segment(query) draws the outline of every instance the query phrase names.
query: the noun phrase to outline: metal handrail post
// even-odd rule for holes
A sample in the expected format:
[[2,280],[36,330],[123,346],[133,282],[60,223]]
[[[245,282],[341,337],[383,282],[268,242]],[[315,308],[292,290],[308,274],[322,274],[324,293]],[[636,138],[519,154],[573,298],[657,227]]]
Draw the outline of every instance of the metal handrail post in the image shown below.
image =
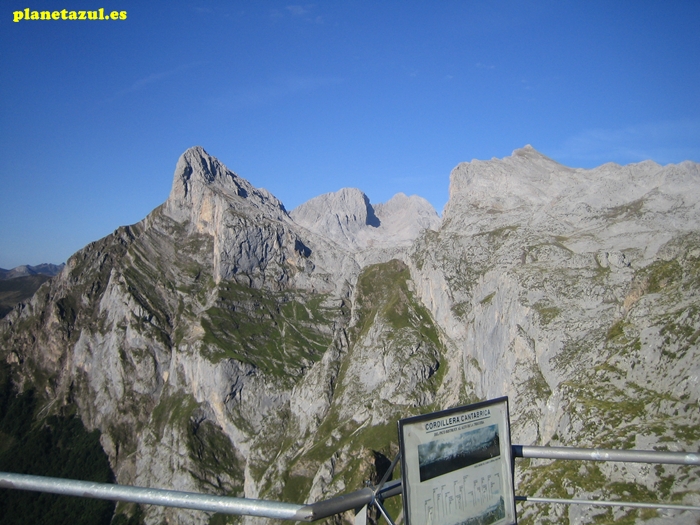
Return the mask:
[[[218,496],[176,491],[91,482],[0,472],[0,488],[18,489],[110,500],[184,508],[229,514],[245,515],[299,521],[313,521],[375,503],[380,503],[379,510],[384,514],[381,502],[386,499],[403,493],[402,479],[386,482],[387,475],[376,488],[366,488],[319,502],[304,505],[262,500]],[[616,461],[667,464],[700,465],[700,453],[656,451],[595,449],[512,445],[513,457],[562,460]],[[593,505],[627,506],[689,510],[700,510],[700,507],[673,504],[588,500],[558,500],[530,497],[515,497],[520,501],[563,503],[577,503]]]
[[587,449],[583,448],[557,447],[512,445],[513,456],[524,458],[576,460],[606,461],[670,464],[700,465],[700,454],[696,453],[640,450]]
[[568,499],[540,497],[522,496],[516,496],[515,500],[521,502],[544,503],[567,504],[576,504],[596,506],[623,507],[638,508],[661,509],[665,509],[681,511],[700,511],[700,506],[666,503],[629,502],[623,501],[589,500],[585,499]]
[[334,497],[329,499],[304,506],[304,510],[310,512],[310,522],[327,517],[350,510],[357,509],[374,503],[376,497],[378,496],[384,499],[392,497],[402,493],[402,480],[398,479],[393,481],[387,482],[378,490],[367,487],[354,492]]
[[303,505],[252,499],[227,497],[177,491],[82,481],[48,477],[0,472],[0,488],[17,489],[110,500],[175,507],[229,514],[254,516],[301,521],[311,521],[311,512]]
[[309,513],[309,521],[313,521],[351,510],[359,508],[372,502],[374,498],[374,493],[371,488],[367,487],[351,493],[338,496],[322,501],[310,504],[303,507],[304,511]]

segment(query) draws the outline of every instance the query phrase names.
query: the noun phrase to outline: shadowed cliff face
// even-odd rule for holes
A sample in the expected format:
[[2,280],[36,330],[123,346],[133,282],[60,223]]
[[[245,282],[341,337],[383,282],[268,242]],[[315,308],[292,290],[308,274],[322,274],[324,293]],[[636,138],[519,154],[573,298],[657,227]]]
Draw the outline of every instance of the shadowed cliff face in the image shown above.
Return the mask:
[[[502,395],[510,396],[514,443],[699,450],[700,434],[698,416],[698,357],[700,261],[700,169],[693,162],[662,167],[652,163],[581,170],[566,168],[527,147],[504,159],[461,164],[451,174],[450,199],[442,219],[420,197],[400,195],[377,206],[358,190],[348,189],[315,198],[288,214],[277,198],[243,180],[197,146],[185,152],[177,163],[170,198],[140,223],[120,229],[73,255],[62,272],[0,323],[0,353],[19,392],[34,388],[39,398],[37,420],[73,406],[89,430],[98,429],[118,483],[303,502],[361,488],[365,480],[377,478],[377,461],[397,453],[396,422],[399,418]],[[555,463],[517,469],[517,493],[564,497],[593,494],[604,497],[651,493],[698,503],[700,480],[682,468],[612,465],[563,467]],[[592,510],[520,508],[524,523],[592,523]],[[209,523],[206,514],[152,507],[139,514],[146,523]],[[695,523],[678,513],[664,522]],[[121,505],[116,512],[131,516],[136,509]],[[611,522],[622,515],[598,516]],[[246,517],[244,523],[268,522]]]

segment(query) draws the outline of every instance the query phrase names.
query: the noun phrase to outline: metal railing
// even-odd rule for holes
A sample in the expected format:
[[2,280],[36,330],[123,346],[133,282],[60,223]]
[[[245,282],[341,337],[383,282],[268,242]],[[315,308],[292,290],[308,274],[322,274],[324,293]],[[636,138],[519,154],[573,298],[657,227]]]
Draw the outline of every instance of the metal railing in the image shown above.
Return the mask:
[[[306,522],[313,521],[348,511],[375,505],[388,522],[393,524],[382,504],[384,500],[402,493],[402,480],[386,481],[397,461],[396,459],[378,486],[372,488],[367,487],[354,492],[311,504],[296,504],[273,501],[219,496],[177,491],[91,482],[0,472],[0,488],[26,490],[135,503],[158,505],[237,515],[245,515]],[[700,454],[680,452],[568,448],[564,447],[544,447],[512,445],[513,456],[520,458],[567,460],[613,461],[700,466]],[[679,510],[700,511],[700,506],[645,502],[633,502],[569,499],[516,496],[516,500],[537,503],[578,504],[627,507],[660,508]]]
[[[559,447],[526,446],[512,445],[513,457],[539,459],[600,461],[686,465],[700,466],[700,454],[696,453],[660,451],[598,449],[591,449]],[[577,499],[548,498],[544,497],[516,496],[515,501],[551,504],[581,504],[599,506],[640,508],[667,509],[683,511],[700,511],[700,506],[676,504],[660,502],[635,502]]]
[[700,453],[631,450],[597,449],[589,449],[566,447],[552,447],[512,445],[513,456],[524,458],[579,460],[602,461],[648,463],[691,465],[700,466]]
[[371,504],[379,499],[383,500],[402,493],[401,479],[396,480],[375,488],[366,487],[360,490],[311,504],[296,504],[264,500],[218,496],[187,492],[74,480],[41,476],[0,472],[0,488],[43,492],[69,496],[75,496],[126,502],[174,507],[236,515],[244,515],[307,522],[314,521]]

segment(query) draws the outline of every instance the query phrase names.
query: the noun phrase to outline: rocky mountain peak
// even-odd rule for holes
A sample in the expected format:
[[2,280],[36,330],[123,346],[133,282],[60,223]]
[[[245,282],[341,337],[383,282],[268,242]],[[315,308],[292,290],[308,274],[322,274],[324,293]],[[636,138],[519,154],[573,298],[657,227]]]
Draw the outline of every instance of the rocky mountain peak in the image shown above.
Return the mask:
[[[601,240],[612,235],[611,222],[618,223],[628,239],[646,230],[643,224],[652,215],[670,231],[685,231],[685,225],[700,220],[698,185],[700,175],[697,164],[687,162],[676,165],[661,166],[652,161],[624,166],[608,163],[593,169],[568,168],[543,155],[530,146],[513,151],[512,156],[486,161],[475,160],[460,164],[452,171],[450,181],[450,197],[445,209],[445,219],[450,221],[451,228],[473,231],[486,231],[516,223],[565,235],[586,227],[599,231]],[[670,220],[667,212],[674,208],[689,220],[684,221]],[[642,246],[648,239],[642,234],[633,244]]]
[[200,230],[208,225],[215,219],[214,214],[217,204],[226,208],[233,206],[241,211],[246,210],[256,216],[261,215],[280,220],[287,215],[282,203],[265,189],[255,187],[229,169],[217,159],[209,154],[199,145],[185,151],[180,157],[176,165],[171,192],[165,207],[167,214],[178,221],[189,220],[196,224]]
[[513,209],[525,205],[546,202],[568,184],[568,180],[575,171],[562,165],[538,152],[532,146],[528,145],[523,148],[515,150],[511,156],[500,159],[494,158],[487,161],[474,160],[459,164],[452,172],[450,178],[450,201],[446,210],[457,201],[465,201],[478,208],[491,208],[495,210]]
[[431,204],[425,199],[417,195],[408,196],[402,192],[399,192],[385,203],[381,203],[374,205],[375,212],[380,215],[384,214],[385,215],[391,214],[407,208],[411,208],[415,210],[421,210],[431,216],[437,214]]
[[290,215],[296,223],[311,231],[328,239],[352,252],[408,246],[426,228],[437,228],[441,220],[430,203],[421,197],[415,196],[409,197],[402,193],[396,195],[386,203],[373,205],[364,193],[354,188],[344,188],[339,191],[325,194],[312,199],[291,211]]
[[368,227],[375,228],[380,225],[368,198],[361,190],[354,188],[344,188],[336,192],[327,193],[314,198],[292,210],[290,214],[295,222],[310,230],[335,240],[342,244],[353,245],[355,238],[360,231]]
[[542,154],[535,149],[532,145],[526,144],[524,147],[516,149],[512,152],[511,157],[518,158],[528,158],[532,159],[543,158],[548,158]]
[[[513,443],[579,447],[700,450],[700,388],[700,165],[692,162],[663,166],[650,162],[626,166],[607,164],[591,170],[564,167],[527,146],[504,158],[460,164],[451,174],[450,200],[442,220],[423,198],[398,194],[384,204],[372,205],[364,192],[347,188],[312,199],[287,215],[279,200],[249,184],[200,148],[191,148],[179,159],[169,200],[142,222],[119,230],[76,253],[57,277],[0,320],[0,422],[4,432],[0,460],[15,454],[15,445],[30,441],[13,421],[33,422],[26,432],[43,432],[42,415],[78,414],[88,431],[96,430],[118,483],[295,502],[315,501],[359,488],[399,451],[395,432],[397,419],[503,395],[509,396]],[[571,497],[626,498],[625,494],[657,494],[667,501],[695,503],[700,496],[700,480],[679,465],[641,471],[635,465],[570,467],[532,462],[516,468],[517,492],[559,498],[563,486]],[[599,523],[599,511],[534,507],[523,508],[523,523]],[[209,524],[210,515],[148,505],[142,522]],[[655,524],[696,524],[695,515],[672,511],[651,521]],[[129,509],[118,507],[114,522],[137,521]],[[38,411],[13,391],[36,395]],[[641,524],[649,515],[625,515]],[[244,525],[262,523],[254,517],[239,520]],[[623,516],[607,514],[606,524]]]
[[217,177],[227,177],[236,178],[235,174],[229,171],[215,158],[211,156],[200,146],[195,146],[185,151],[181,156],[177,164],[176,173],[179,172],[180,178],[184,181],[199,177],[210,183],[214,181]]
[[406,241],[415,239],[422,230],[427,229],[436,230],[440,227],[441,220],[433,206],[425,199],[417,195],[408,196],[403,193],[398,193],[385,203],[381,203],[374,206],[375,212],[381,223],[388,231],[392,231]]

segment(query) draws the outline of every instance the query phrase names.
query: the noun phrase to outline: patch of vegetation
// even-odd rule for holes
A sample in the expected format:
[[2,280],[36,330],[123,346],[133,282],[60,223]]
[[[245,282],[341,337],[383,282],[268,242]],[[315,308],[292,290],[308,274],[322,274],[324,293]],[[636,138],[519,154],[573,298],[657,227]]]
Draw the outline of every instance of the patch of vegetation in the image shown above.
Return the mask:
[[[665,383],[655,384],[653,375],[666,376],[670,367],[678,367],[676,360],[693,355],[700,339],[700,309],[697,304],[696,259],[687,254],[700,255],[699,243],[677,238],[662,249],[663,256],[671,260],[659,260],[636,272],[625,302],[632,315],[611,320],[566,343],[552,363],[569,378],[559,386],[562,398],[566,399],[569,430],[556,444],[617,449],[639,448],[641,443],[652,443],[655,450],[679,449],[696,450],[700,438],[700,428],[696,423],[696,403],[686,407],[691,396],[687,393],[680,395]],[[635,479],[632,472],[620,467],[620,475],[607,475],[594,485],[586,487],[589,471],[578,468],[589,462],[573,462],[570,468],[560,469],[554,462],[543,467],[540,461],[524,468],[518,493],[573,498],[582,496],[602,499],[651,502],[662,501],[679,501],[697,494],[697,490],[683,490],[692,487],[690,475],[672,466],[666,473],[661,465],[656,468],[656,476]],[[617,509],[596,512],[594,523],[636,524],[657,516],[655,509]],[[522,523],[568,523],[567,511],[557,507],[531,506],[526,504]],[[648,363],[641,353],[643,345],[650,345],[660,362]],[[634,311],[634,301],[653,292],[640,303],[643,309]],[[599,268],[597,277],[603,278],[611,270]]]
[[278,377],[297,376],[300,370],[319,360],[332,341],[334,322],[348,314],[342,306],[324,306],[327,296],[296,292],[273,292],[251,288],[234,282],[226,282],[219,285],[219,296],[215,305],[207,311],[201,325],[205,331],[204,342],[208,344],[211,359],[215,362],[228,358],[233,358],[245,363],[252,364],[265,372]]
[[613,324],[608,331],[606,335],[606,340],[610,342],[619,342],[623,340],[625,336],[625,331],[624,331],[626,323],[624,319],[620,319]]
[[504,238],[508,236],[512,232],[516,231],[519,227],[519,225],[509,225],[488,231],[475,234],[474,237],[483,236],[487,236],[491,240],[496,240]]
[[598,465],[592,462],[561,461],[557,460],[545,465],[528,467],[526,478],[518,487],[518,492],[525,494],[533,494],[537,491],[539,495],[547,497],[568,499],[572,497],[570,492],[594,492],[605,486],[606,480]]
[[480,301],[480,305],[485,306],[491,304],[492,300],[496,293],[495,291],[486,296]]
[[465,319],[466,315],[470,308],[470,304],[467,302],[460,302],[452,305],[451,310],[455,316]]
[[581,361],[592,349],[594,342],[581,337],[581,339],[575,340],[570,340],[565,343],[561,352],[552,358],[555,369],[560,370],[565,370],[571,367],[577,367]]
[[211,517],[207,525],[226,525],[235,523],[241,519],[236,516],[218,513],[214,513]]
[[[332,414],[323,422],[316,435],[316,444],[303,456],[295,459],[289,471],[293,473],[296,469],[302,476],[291,475],[286,478],[283,496],[284,501],[302,501],[308,493],[313,476],[320,465],[328,460],[340,450],[346,450],[347,462],[343,463],[342,468],[336,470],[336,479],[341,479],[348,491],[361,489],[368,482],[376,484],[398,452],[398,435],[396,423],[389,423],[372,426],[362,426],[352,420],[338,422],[336,414]],[[407,409],[406,416],[417,415],[421,410],[417,408]],[[400,476],[400,470],[397,466],[390,480]],[[300,469],[295,465],[304,465],[307,469]],[[305,475],[302,470],[308,471]],[[338,440],[331,436],[337,436]]]
[[678,260],[674,259],[670,261],[657,261],[640,271],[640,275],[646,279],[648,293],[658,293],[668,286],[679,283],[683,277],[683,272]]
[[[38,408],[38,400],[34,389],[17,394],[12,388],[8,366],[2,362],[0,366],[0,471],[109,483],[115,481],[106,455],[100,445],[98,431],[87,432],[79,418],[72,416],[51,416],[41,420],[35,419]],[[84,524],[110,524],[115,507],[114,502],[85,498],[75,498],[39,492],[16,490],[0,490],[0,515],[3,524],[54,524],[59,523]]]
[[592,424],[600,425],[613,422],[617,424],[621,421],[629,420],[646,415],[646,400],[637,397],[631,398],[623,391],[610,384],[599,381],[596,385],[582,387],[580,383],[573,383],[569,386],[577,389],[579,394],[577,399]]
[[[243,497],[244,460],[238,456],[229,438],[224,434],[223,430],[210,420],[204,420],[190,419],[187,434],[190,457],[195,461],[196,469],[190,472],[194,478],[198,480],[199,484],[206,493],[215,492],[237,497]],[[233,484],[223,483],[221,474],[233,479]]]
[[604,267],[602,266],[596,261],[595,273],[592,279],[597,282],[604,282],[607,277],[612,273],[610,266]]
[[530,368],[531,372],[530,378],[526,382],[524,386],[529,392],[533,393],[535,399],[540,400],[546,400],[551,396],[552,392],[540,369],[537,365],[533,364]]
[[610,208],[605,213],[605,218],[612,219],[621,217],[625,218],[630,217],[637,217],[641,215],[641,211],[644,205],[644,199],[641,198],[626,204]]
[[[313,436],[314,445],[285,466],[281,496],[284,501],[303,501],[307,496],[314,476],[320,466],[330,461],[335,465],[335,477],[332,483],[342,483],[349,491],[361,488],[366,481],[377,482],[384,463],[388,465],[398,451],[397,419],[445,407],[411,405],[407,406],[395,406],[382,399],[377,399],[366,405],[368,409],[388,417],[390,422],[376,425],[356,421],[352,418],[340,419],[341,407],[333,405]],[[409,290],[409,270],[400,260],[367,267],[358,278],[355,308],[357,315],[356,323],[349,331],[350,348],[342,363],[335,385],[334,399],[345,399],[351,386],[347,378],[348,365],[356,344],[364,338],[372,327],[378,324],[387,329],[383,335],[389,347],[408,341],[413,346],[418,342],[427,353],[439,357],[443,349],[438,332],[429,313]],[[446,373],[446,366],[439,366],[433,374],[422,381],[419,388],[424,392],[436,392]],[[276,468],[272,465],[259,464],[250,470],[254,478],[261,479],[267,468]],[[272,458],[293,447],[294,443],[278,443],[280,448],[265,456]],[[387,502],[391,509],[398,511],[402,502],[399,497]],[[414,354],[411,359],[420,358]]]
[[161,397],[159,404],[154,408],[152,412],[150,425],[157,438],[161,438],[166,427],[174,427],[181,430],[185,430],[198,404],[192,395],[180,391],[172,395]]
[[[136,504],[126,504],[120,503],[118,506],[118,512],[114,517],[110,525],[142,525],[144,521],[144,514],[141,506]],[[130,507],[127,511],[126,507]],[[124,509],[119,508],[124,506]]]
[[482,369],[478,361],[475,357],[471,356],[469,356],[468,361],[469,365],[474,368],[480,372],[482,372]]
[[397,332],[403,328],[412,328],[437,347],[442,347],[437,331],[428,310],[414,298],[407,286],[411,276],[408,267],[400,261],[395,259],[386,263],[378,264],[367,267],[358,278],[356,307],[359,320],[352,331],[352,339],[356,341],[365,334],[375,322],[377,315],[387,321],[392,329]]
[[658,514],[655,509],[632,509],[626,510],[622,516],[616,516],[611,508],[608,508],[593,517],[593,523],[601,525],[635,525],[638,523],[638,519],[646,520],[656,516]]
[[438,232],[428,229],[427,229],[422,232],[421,236],[417,241],[418,245],[423,247],[423,249],[414,250],[411,255],[411,257],[418,270],[422,270],[426,261],[426,256],[434,250],[428,249],[428,246],[437,244],[440,236]]
[[695,425],[673,424],[672,423],[673,433],[677,439],[677,440],[688,443],[692,443],[700,441],[700,427]]
[[533,305],[533,307],[538,314],[542,325],[547,325],[562,312],[558,307],[554,306],[546,306],[545,303],[539,302]]
[[[625,501],[650,502],[659,501],[659,494],[640,484],[629,482],[608,482],[596,462],[555,461],[541,466],[528,466],[524,480],[517,489],[521,494],[532,494],[536,492],[538,496],[568,499],[575,498],[582,492],[597,494],[590,499],[619,499],[621,495]],[[634,525],[640,519],[645,520],[654,517],[657,512],[653,509],[632,509],[625,512],[622,516],[613,514],[611,509],[606,509],[593,516],[593,523],[608,524],[622,524]],[[537,523],[569,523],[568,517],[563,516],[563,522],[561,519],[537,521]],[[539,518],[544,518],[550,509],[538,508],[542,513]],[[518,522],[535,523],[531,517]]]

